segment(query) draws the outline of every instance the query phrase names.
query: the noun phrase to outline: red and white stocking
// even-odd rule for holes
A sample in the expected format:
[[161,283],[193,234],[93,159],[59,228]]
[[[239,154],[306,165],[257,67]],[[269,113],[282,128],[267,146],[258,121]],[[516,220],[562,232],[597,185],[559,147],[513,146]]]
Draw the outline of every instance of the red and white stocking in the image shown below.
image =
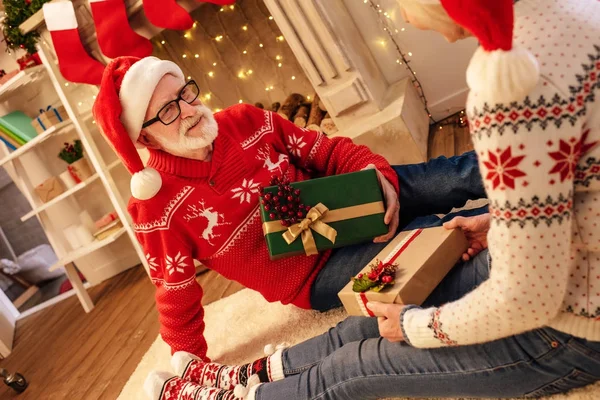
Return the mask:
[[78,26],[73,5],[69,0],[64,2],[49,3],[43,4],[43,12],[47,27],[50,32],[55,50],[58,58],[59,68],[64,78],[72,82],[99,85],[101,81],[104,65],[89,55],[84,48],[77,29]]
[[247,393],[240,397],[236,397],[233,391],[207,387],[189,381],[175,376],[168,372],[157,372],[153,371],[148,376],[144,384],[144,389],[151,400],[229,400],[244,399]]
[[190,29],[193,25],[193,21],[188,12],[184,8],[177,4],[176,0],[143,0],[143,4],[145,15],[152,24],[158,27],[175,30],[185,30]]
[[124,0],[89,0],[92,13],[97,34],[97,39],[103,54],[110,58],[115,58],[121,56],[133,56],[141,58],[151,55],[153,50],[151,42],[147,39],[134,32],[129,23],[124,2]]
[[230,390],[236,388],[239,384],[243,387],[251,387],[259,383],[265,383],[283,379],[282,349],[280,349],[270,356],[259,359],[251,363],[239,366],[227,366],[215,363],[208,363],[200,360],[190,353],[184,352],[176,352],[172,358],[172,366],[175,372],[183,378],[201,385]]

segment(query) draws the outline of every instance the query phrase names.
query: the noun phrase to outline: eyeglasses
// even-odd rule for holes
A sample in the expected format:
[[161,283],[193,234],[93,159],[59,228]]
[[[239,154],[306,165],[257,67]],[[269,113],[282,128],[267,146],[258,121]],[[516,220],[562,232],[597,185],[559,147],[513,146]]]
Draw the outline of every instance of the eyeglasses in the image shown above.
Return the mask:
[[190,80],[180,91],[177,98],[165,104],[158,112],[155,118],[153,118],[143,123],[142,128],[145,128],[159,121],[164,125],[168,125],[174,122],[181,114],[181,109],[179,103],[182,100],[189,104],[193,103],[199,97],[199,88],[194,80]]

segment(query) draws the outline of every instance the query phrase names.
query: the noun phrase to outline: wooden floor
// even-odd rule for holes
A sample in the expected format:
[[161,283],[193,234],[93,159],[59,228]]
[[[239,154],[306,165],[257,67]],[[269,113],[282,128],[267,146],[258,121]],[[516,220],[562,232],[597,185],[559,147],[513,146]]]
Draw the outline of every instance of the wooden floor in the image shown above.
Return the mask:
[[[24,375],[30,385],[23,394],[19,395],[0,382],[0,399],[39,400],[51,399],[72,400],[115,399],[145,353],[157,337],[159,329],[158,316],[154,303],[154,288],[142,267],[135,267],[91,289],[90,294],[97,307],[89,314],[85,313],[75,296],[18,322],[13,352],[6,360],[0,360],[0,366],[12,373],[16,371]],[[203,286],[205,293],[202,304],[207,304],[236,292],[242,288],[239,284],[226,280],[210,270],[198,276],[198,280]]]
[[[75,296],[18,322],[13,352],[6,360],[0,360],[0,367],[5,368],[10,372],[18,371],[24,375],[31,385],[23,394],[18,395],[0,382],[0,399],[39,400],[51,399],[86,400],[104,399],[111,400],[115,399],[145,353],[156,338],[159,330],[158,317],[154,302],[154,288],[141,267],[136,267],[91,289],[90,294],[97,306],[89,315],[84,312]],[[441,131],[438,126],[432,127],[429,144],[429,157],[435,157],[441,155],[450,156],[468,151],[471,147],[467,129],[451,125],[443,125]],[[243,288],[238,284],[230,281],[210,271],[197,276],[205,292],[203,304],[207,304],[234,293]]]

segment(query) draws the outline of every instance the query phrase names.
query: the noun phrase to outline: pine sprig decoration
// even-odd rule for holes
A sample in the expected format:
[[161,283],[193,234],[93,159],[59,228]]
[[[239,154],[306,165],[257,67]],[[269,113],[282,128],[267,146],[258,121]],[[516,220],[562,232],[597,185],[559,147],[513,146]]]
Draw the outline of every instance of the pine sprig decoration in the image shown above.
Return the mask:
[[362,273],[357,276],[352,278],[353,285],[352,290],[355,292],[365,292],[369,290],[379,292],[385,288],[394,284],[394,282],[397,265],[389,263],[384,263],[376,260],[374,264],[369,265],[370,269],[368,273]]
[[58,155],[59,159],[60,158],[69,164],[71,164],[76,161],[83,157],[83,149],[81,141],[77,139],[72,144],[67,142],[64,143],[64,147]]
[[18,26],[21,24],[42,8],[43,4],[51,0],[3,0],[4,9],[7,17],[4,19],[2,28],[5,42],[6,40],[7,49],[24,49],[30,54],[36,53],[36,44],[39,39],[39,33],[34,31],[24,35]]

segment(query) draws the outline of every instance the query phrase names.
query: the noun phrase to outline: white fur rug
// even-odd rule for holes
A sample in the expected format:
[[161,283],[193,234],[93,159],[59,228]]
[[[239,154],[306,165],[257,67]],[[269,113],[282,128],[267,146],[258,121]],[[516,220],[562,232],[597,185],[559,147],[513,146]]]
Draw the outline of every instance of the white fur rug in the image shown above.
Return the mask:
[[[262,356],[264,346],[269,343],[276,344],[284,342],[295,344],[322,333],[345,317],[344,311],[340,309],[325,313],[303,310],[290,306],[284,306],[279,303],[267,303],[259,293],[245,289],[237,293],[207,306],[205,312],[206,330],[205,334],[209,350],[208,355],[216,362],[228,364],[238,364],[252,361]],[[120,394],[118,400],[148,400],[142,388],[144,380],[151,370],[163,370],[170,371],[170,349],[159,336],[145,355]],[[600,400],[600,383],[596,384],[564,395],[552,396],[551,400]]]

